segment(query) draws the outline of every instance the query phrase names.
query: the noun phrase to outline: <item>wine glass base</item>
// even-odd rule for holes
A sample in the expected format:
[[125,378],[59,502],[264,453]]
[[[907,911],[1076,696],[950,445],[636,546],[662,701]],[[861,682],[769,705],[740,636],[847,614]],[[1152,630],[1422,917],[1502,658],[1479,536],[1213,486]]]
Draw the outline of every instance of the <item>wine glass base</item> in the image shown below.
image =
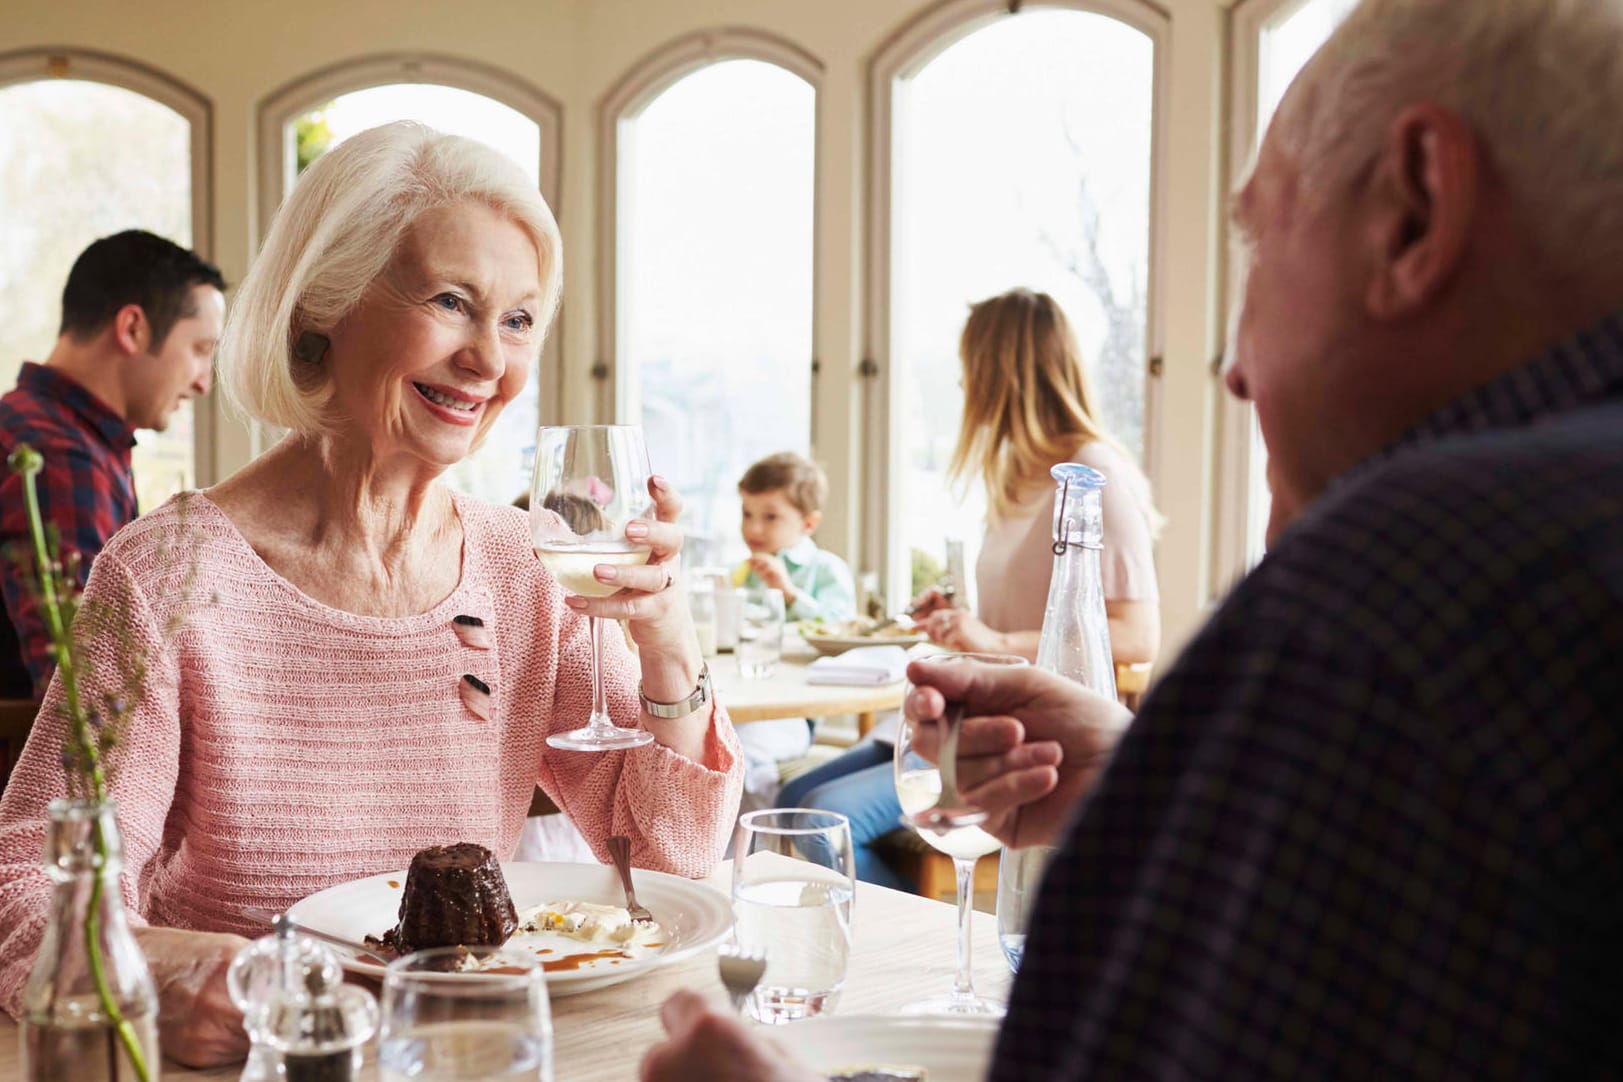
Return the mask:
[[627,749],[641,746],[653,742],[653,734],[646,730],[610,726],[601,728],[588,727],[549,736],[546,742],[550,747],[567,750],[596,752]]
[[973,994],[946,993],[909,1004],[897,1013],[910,1016],[925,1015],[968,1016],[1002,1018],[1006,1012],[1006,1006],[1001,1002]]

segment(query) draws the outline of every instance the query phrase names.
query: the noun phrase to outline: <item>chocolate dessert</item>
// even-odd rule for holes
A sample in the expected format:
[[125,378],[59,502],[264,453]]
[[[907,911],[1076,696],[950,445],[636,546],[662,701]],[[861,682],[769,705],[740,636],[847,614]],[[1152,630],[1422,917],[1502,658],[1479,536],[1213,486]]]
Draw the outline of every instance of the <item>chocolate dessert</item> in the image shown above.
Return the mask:
[[498,864],[488,849],[471,842],[446,846],[436,846],[418,852],[412,860],[400,906],[398,924],[389,938],[394,949],[402,953],[442,946],[500,946],[517,928],[516,912]]

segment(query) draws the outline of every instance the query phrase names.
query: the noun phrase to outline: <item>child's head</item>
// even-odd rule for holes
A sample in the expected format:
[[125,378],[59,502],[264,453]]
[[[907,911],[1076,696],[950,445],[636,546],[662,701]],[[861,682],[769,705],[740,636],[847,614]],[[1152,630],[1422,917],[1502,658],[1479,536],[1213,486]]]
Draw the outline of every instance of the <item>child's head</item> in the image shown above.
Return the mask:
[[783,452],[763,458],[749,468],[739,482],[742,510],[741,534],[752,553],[776,554],[794,545],[815,530],[820,521],[822,505],[827,495],[827,479],[821,468],[805,457],[791,452]]

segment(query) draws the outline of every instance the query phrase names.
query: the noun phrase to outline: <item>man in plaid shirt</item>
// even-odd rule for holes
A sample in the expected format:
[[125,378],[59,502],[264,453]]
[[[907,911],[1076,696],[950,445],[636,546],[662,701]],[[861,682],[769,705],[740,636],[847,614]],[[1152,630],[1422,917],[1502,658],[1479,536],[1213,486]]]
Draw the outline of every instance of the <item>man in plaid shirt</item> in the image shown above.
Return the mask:
[[[1270,553],[1184,651],[1131,721],[1116,705],[1045,672],[915,664],[911,713],[933,718],[948,698],[966,703],[958,780],[1008,845],[1055,844],[989,1075],[999,1082],[1124,1079],[1623,1078],[1617,974],[1623,970],[1623,144],[1614,113],[1623,96],[1623,0],[1364,0],[1291,87],[1233,210],[1249,262],[1228,387],[1256,404],[1277,495]],[[669,1038],[645,1059],[644,1078],[806,1078],[688,993],[664,1006]]]
[[223,280],[218,270],[194,253],[149,233],[131,230],[93,242],[76,260],[64,289],[61,334],[45,364],[23,363],[16,388],[0,398],[0,584],[8,619],[0,622],[0,697],[42,697],[53,669],[46,632],[32,591],[32,558],[22,480],[2,463],[21,443],[30,445],[45,457],[37,483],[43,521],[57,533],[64,565],[77,556],[77,582],[82,585],[94,558],[114,532],[139,514],[130,469],[136,429],[163,430],[181,401],[207,393],[224,315]]

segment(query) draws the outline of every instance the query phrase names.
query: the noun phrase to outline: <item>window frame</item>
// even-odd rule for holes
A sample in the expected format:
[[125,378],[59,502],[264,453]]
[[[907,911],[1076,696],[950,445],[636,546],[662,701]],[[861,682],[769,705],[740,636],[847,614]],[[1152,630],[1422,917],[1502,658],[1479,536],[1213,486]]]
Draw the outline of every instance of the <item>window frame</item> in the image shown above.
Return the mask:
[[818,444],[818,344],[820,233],[822,219],[821,146],[824,65],[816,56],[783,37],[750,28],[729,27],[699,30],[681,36],[641,57],[614,83],[599,103],[597,121],[598,151],[595,284],[597,354],[589,371],[595,387],[590,399],[598,421],[625,421],[628,392],[627,373],[620,354],[619,256],[620,122],[637,118],[665,92],[686,77],[712,65],[733,60],[751,60],[770,64],[806,81],[814,93],[812,245],[811,356],[805,359],[809,367],[810,442],[814,450]]
[[[1221,401],[1217,411],[1212,485],[1215,499],[1212,554],[1214,571],[1208,603],[1217,603],[1262,554],[1252,551],[1250,526],[1258,493],[1252,483],[1254,407],[1231,396],[1223,388],[1222,377],[1229,359],[1226,351],[1214,366]],[[1261,131],[1257,115],[1260,91],[1262,35],[1305,8],[1312,0],[1239,0],[1230,11],[1227,170],[1227,191],[1234,192],[1250,172]],[[1224,213],[1219,224],[1224,253],[1219,286],[1225,318],[1231,321],[1238,316],[1233,307],[1240,297],[1246,268],[1232,238],[1232,224]]]
[[[46,47],[0,53],[0,88],[33,82],[63,79],[100,83],[131,91],[170,109],[185,120],[190,128],[191,249],[206,260],[214,261],[213,104],[201,91],[160,69],[114,54],[85,49]],[[219,479],[215,437],[222,403],[212,389],[193,408],[193,478],[198,487],[207,487]]]
[[[433,53],[405,52],[372,55],[344,60],[291,79],[261,99],[257,108],[255,177],[257,182],[256,218],[249,231],[254,255],[277,210],[296,177],[296,150],[288,127],[299,116],[343,94],[396,84],[430,84],[474,93],[506,105],[536,123],[540,134],[538,171],[540,191],[562,226],[563,106],[557,98],[503,69]],[[536,385],[542,422],[555,421],[561,416],[564,388],[563,342],[564,322],[560,305],[539,359]],[[252,427],[250,457],[256,457],[273,441],[257,422]]]
[[889,510],[901,483],[899,403],[893,381],[891,312],[893,223],[892,200],[895,172],[894,122],[897,85],[917,75],[942,52],[999,19],[1039,11],[1072,11],[1109,17],[1147,35],[1152,48],[1149,235],[1146,292],[1144,434],[1144,470],[1157,490],[1166,461],[1162,448],[1163,362],[1165,347],[1164,299],[1168,264],[1167,232],[1171,18],[1164,6],[1146,0],[946,0],[900,26],[877,48],[868,70],[868,159],[866,263],[862,416],[865,444],[863,482],[862,571],[878,573],[889,611],[899,611],[908,599],[907,557],[891,527]]

